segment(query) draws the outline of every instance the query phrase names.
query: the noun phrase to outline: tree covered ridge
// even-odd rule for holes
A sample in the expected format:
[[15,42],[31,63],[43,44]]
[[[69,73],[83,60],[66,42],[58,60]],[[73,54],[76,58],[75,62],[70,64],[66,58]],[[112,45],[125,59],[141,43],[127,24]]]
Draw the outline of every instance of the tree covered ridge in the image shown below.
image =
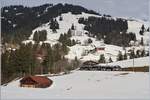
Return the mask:
[[2,24],[2,33],[3,41],[8,42],[12,39],[13,41],[18,42],[23,41],[21,40],[26,40],[31,34],[33,29],[44,23],[45,23],[60,15],[63,13],[71,12],[74,14],[80,14],[83,12],[94,14],[99,14],[94,11],[90,10],[89,10],[83,7],[75,5],[69,4],[59,4],[55,5],[51,4],[45,4],[45,5],[34,7],[25,7],[21,5],[17,6],[9,6],[1,8]]

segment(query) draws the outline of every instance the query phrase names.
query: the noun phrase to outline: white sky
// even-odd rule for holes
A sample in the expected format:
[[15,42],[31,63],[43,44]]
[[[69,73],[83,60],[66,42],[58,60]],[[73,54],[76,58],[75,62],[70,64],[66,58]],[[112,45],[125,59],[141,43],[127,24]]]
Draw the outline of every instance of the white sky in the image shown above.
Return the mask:
[[150,0],[1,0],[1,6],[15,5],[22,4],[20,5],[31,6],[36,6],[41,5],[47,3],[51,3],[55,4],[60,3],[68,3],[73,4],[80,5],[86,8],[94,10],[102,14],[109,14],[113,16],[126,17],[133,17],[143,19],[148,19],[149,17],[148,18]]

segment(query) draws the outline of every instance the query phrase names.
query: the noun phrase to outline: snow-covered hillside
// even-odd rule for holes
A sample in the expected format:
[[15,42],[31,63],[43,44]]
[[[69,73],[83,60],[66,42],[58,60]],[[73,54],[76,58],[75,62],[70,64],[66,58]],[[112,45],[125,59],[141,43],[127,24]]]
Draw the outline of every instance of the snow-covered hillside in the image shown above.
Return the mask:
[[[77,44],[71,47],[69,47],[70,49],[69,53],[65,57],[69,59],[73,59],[76,57],[84,61],[85,60],[98,60],[101,54],[104,54],[107,61],[110,57],[111,57],[113,61],[116,61],[116,56],[117,56],[119,51],[121,51],[124,55],[125,51],[122,47],[117,46],[113,45],[104,44],[103,41],[98,41],[96,38],[90,37],[86,34],[85,35],[86,30],[84,30],[84,25],[78,23],[78,19],[82,17],[83,18],[87,18],[90,16],[99,17],[103,17],[101,16],[100,16],[92,14],[84,13],[76,15],[73,14],[69,12],[70,13],[65,13],[61,15],[63,19],[64,20],[59,20],[60,16],[56,17],[57,22],[58,20],[59,25],[59,29],[57,29],[57,33],[54,33],[50,28],[49,22],[40,26],[35,29],[34,28],[32,35],[28,38],[30,39],[22,42],[27,43],[31,42],[34,43],[33,38],[35,30],[36,31],[46,30],[47,32],[47,40],[43,42],[45,43],[49,43],[52,45],[53,45],[57,43],[61,33],[62,34],[67,33],[68,31],[71,27],[73,25],[75,26],[75,30],[72,30],[72,35],[71,39],[73,39],[76,41],[80,42],[80,44]],[[124,18],[128,20],[128,28],[127,32],[132,32],[136,34],[136,37],[138,41],[140,41],[142,36],[145,44],[149,44],[149,32],[145,32],[143,36],[139,34],[141,27],[144,23],[146,30],[148,27],[148,23],[140,20],[136,20]],[[106,49],[99,52],[92,53],[89,51],[94,50],[95,47],[103,47]],[[135,51],[136,50],[139,50],[145,48],[146,48],[147,51],[149,48],[148,46],[142,47],[138,46],[134,46]],[[93,41],[91,44],[87,44],[87,40],[90,39]],[[127,50],[127,51],[133,48],[129,47],[125,49]],[[114,19],[117,19],[115,18],[111,17]],[[108,17],[109,19],[111,18],[109,17]],[[42,43],[41,41],[40,43]]]
[[25,88],[19,87],[19,80],[11,82],[6,86],[2,86],[1,89],[2,95],[1,93],[2,99],[2,100],[11,99],[36,99],[40,98],[45,99],[72,99],[70,98],[77,99],[99,99],[110,99],[108,98],[115,99],[142,99],[147,99],[150,97],[149,92],[150,94],[149,87],[149,73],[145,73],[125,72],[115,72],[95,71],[74,71],[73,73],[66,75],[61,76],[49,77],[49,78],[53,80],[53,83],[51,87],[43,89],[37,88]]
[[122,67],[122,68],[131,67],[140,67],[149,66],[150,62],[148,61],[150,61],[149,57],[142,57],[140,58],[131,59],[120,61],[118,61],[110,63],[102,64],[103,65],[118,65]]
[[137,19],[131,19],[133,20],[129,19],[128,20],[128,30],[126,31],[131,32],[132,32],[136,34],[137,41],[138,39],[140,42],[142,36],[145,44],[149,44],[149,34],[150,32],[145,32],[143,37],[141,34],[140,36],[139,32],[141,28],[142,25],[144,25],[147,29],[150,25],[150,23],[149,22],[145,22],[141,20]]

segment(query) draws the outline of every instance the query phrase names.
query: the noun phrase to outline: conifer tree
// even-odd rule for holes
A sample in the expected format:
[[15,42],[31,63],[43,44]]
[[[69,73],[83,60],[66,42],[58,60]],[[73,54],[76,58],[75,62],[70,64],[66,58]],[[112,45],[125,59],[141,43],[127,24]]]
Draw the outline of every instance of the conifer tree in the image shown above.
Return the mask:
[[37,31],[34,32],[33,40],[39,42],[39,35]]
[[137,50],[136,52],[136,56],[138,59],[141,55],[140,54],[140,50]]
[[147,32],[150,32],[150,29],[148,27]]
[[127,60],[127,54],[126,51],[123,57],[124,60]]
[[103,53],[102,55],[100,55],[99,63],[105,63],[106,61],[105,62],[105,57]]
[[144,57],[145,55],[145,50],[142,50],[141,55],[141,57]]
[[130,59],[136,58],[135,57],[135,53],[133,49],[130,54]]
[[141,42],[140,43],[143,47],[144,44],[143,37],[141,37]]
[[52,67],[54,63],[53,58],[53,54],[52,49],[50,45],[48,45],[47,48],[47,54],[42,64],[44,67],[44,73],[46,74],[51,71]]
[[113,62],[111,56],[109,59],[109,63]]
[[119,61],[123,60],[123,56],[121,51],[120,50],[117,57],[117,61]]
[[71,29],[71,30],[75,30],[75,28],[74,24],[72,24]]

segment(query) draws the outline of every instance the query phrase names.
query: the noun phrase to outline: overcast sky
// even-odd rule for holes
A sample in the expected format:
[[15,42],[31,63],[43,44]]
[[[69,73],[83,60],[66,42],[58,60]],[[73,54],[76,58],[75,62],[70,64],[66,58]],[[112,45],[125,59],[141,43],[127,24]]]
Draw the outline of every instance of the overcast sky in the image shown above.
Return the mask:
[[22,4],[20,5],[31,6],[36,6],[41,5],[47,3],[51,3],[55,4],[60,3],[68,3],[78,5],[80,5],[89,9],[90,9],[94,10],[102,14],[109,14],[113,16],[126,17],[133,17],[143,19],[148,19],[149,17],[148,18],[150,0],[1,0],[1,6],[15,5]]

